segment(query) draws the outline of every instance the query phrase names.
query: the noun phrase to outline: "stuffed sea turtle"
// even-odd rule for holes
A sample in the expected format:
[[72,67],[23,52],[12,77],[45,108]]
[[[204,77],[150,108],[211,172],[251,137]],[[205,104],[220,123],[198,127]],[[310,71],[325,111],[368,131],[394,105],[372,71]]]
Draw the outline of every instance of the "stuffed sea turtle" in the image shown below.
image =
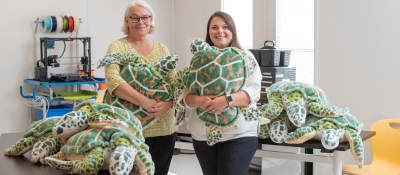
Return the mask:
[[[69,138],[74,134],[78,133],[84,129],[91,128],[96,128],[101,129],[107,126],[112,126],[124,129],[132,134],[135,138],[144,143],[144,138],[142,134],[142,128],[140,120],[133,115],[130,111],[125,110],[121,108],[102,103],[97,103],[89,101],[81,103],[74,107],[74,111],[68,113],[58,122],[57,122],[53,128],[53,134],[61,138],[65,137]],[[135,162],[135,164],[140,172],[144,172],[144,174],[152,169],[151,164],[147,164],[147,159],[151,159],[148,152],[149,150],[145,147],[141,146],[138,150],[140,150]]]
[[[247,80],[250,75],[255,69],[256,64],[254,62],[243,50],[233,47],[229,47],[222,49],[209,45],[203,39],[195,39],[191,44],[190,48],[193,56],[189,66],[189,70],[183,77],[183,82],[187,90],[192,93],[202,96],[206,95],[213,96],[218,96],[227,95],[241,90],[246,86]],[[256,108],[244,107],[234,107],[228,106],[219,114],[215,114],[209,113],[200,108],[195,109],[199,118],[210,126],[210,130],[207,141],[210,146],[222,139],[221,128],[238,127],[237,124],[238,117],[245,117],[245,121],[253,121],[259,119],[259,113]]]
[[363,165],[364,159],[364,152],[362,140],[359,134],[363,125],[363,124],[358,122],[358,121],[354,116],[349,113],[334,118],[328,117],[323,117],[323,118],[310,114],[307,118],[304,126],[297,128],[295,131],[288,134],[285,140],[285,143],[292,144],[300,144],[305,142],[311,139],[316,140],[320,140],[325,149],[333,149],[337,147],[340,142],[349,142],[351,152],[353,156],[357,161],[360,169]]
[[319,87],[306,83],[300,82],[286,81],[282,81],[273,84],[269,87],[265,89],[268,96],[268,100],[269,102],[264,111],[265,115],[270,116],[278,116],[282,110],[286,110],[288,116],[291,122],[298,127],[303,126],[307,114],[313,114],[319,117],[336,117],[347,114],[350,110],[347,108],[340,108],[333,106],[328,106],[328,101],[324,92]]
[[[283,110],[279,116],[273,117],[270,116],[270,118],[265,117],[262,114],[262,118],[268,119],[269,123],[268,121],[264,124],[260,118],[260,131],[258,135],[259,138],[264,139],[270,138],[273,142],[278,143],[283,143],[288,133],[295,130],[297,127],[291,123],[287,116],[286,111]],[[259,109],[262,113],[264,109],[263,108],[267,105],[263,105],[259,107]]]
[[45,159],[48,165],[57,169],[65,171],[70,174],[91,175],[96,175],[100,169],[109,169],[110,174],[121,175],[128,175],[133,167],[137,151],[136,147],[140,147],[143,144],[130,133],[124,129],[111,126],[106,126],[102,129],[94,128],[85,130],[76,134],[69,138],[65,145],[61,148],[60,153],[53,156],[50,156]]
[[[170,101],[173,97],[173,88],[170,88],[171,84],[167,83],[163,78],[175,69],[177,61],[179,59],[177,55],[167,55],[161,58],[153,64],[148,64],[143,62],[139,55],[132,52],[127,52],[125,53],[114,53],[106,56],[98,62],[97,68],[99,68],[109,64],[117,64],[121,66],[120,76],[133,88],[139,92],[149,98],[161,101]],[[103,102],[109,104],[126,109],[132,112],[141,122],[144,130],[158,119],[149,116],[147,111],[141,107],[119,98],[110,94],[107,91]]]
[[4,155],[15,156],[20,156],[31,150],[32,150],[32,154],[31,161],[35,163],[39,163],[45,164],[44,158],[58,152],[61,147],[62,143],[61,139],[57,137],[52,134],[52,128],[60,119],[60,117],[52,117],[41,120],[35,122],[30,125],[25,132],[22,139],[18,140],[15,144],[10,146],[4,150]]
[[144,138],[142,135],[142,128],[140,120],[137,118],[131,112],[121,108],[102,103],[93,102],[89,101],[85,101],[75,106],[73,111],[66,114],[54,125],[53,130],[53,135],[63,138],[68,138],[77,133],[85,129],[89,126],[93,128],[102,128],[105,126],[114,126],[118,127],[123,128],[132,133],[136,137],[144,142]]

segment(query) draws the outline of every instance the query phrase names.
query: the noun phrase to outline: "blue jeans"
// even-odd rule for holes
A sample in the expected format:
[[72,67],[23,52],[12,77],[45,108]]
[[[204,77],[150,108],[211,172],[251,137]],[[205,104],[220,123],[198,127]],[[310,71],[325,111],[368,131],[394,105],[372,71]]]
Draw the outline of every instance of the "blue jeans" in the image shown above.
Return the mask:
[[251,161],[258,147],[258,137],[243,137],[241,138],[235,139],[217,143],[211,147],[207,145],[206,141],[198,141],[193,139],[193,144],[196,155],[199,162],[204,175],[246,175]]

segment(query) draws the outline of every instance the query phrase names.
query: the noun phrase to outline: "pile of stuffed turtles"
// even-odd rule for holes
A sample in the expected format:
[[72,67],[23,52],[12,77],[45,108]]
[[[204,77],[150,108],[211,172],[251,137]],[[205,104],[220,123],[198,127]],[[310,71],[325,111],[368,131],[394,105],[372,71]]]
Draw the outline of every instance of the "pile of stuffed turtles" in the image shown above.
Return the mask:
[[303,143],[311,139],[320,141],[325,149],[331,150],[336,148],[340,142],[349,142],[350,146],[350,150],[353,156],[358,163],[361,169],[364,161],[364,152],[362,140],[359,134],[363,125],[350,113],[348,108],[340,108],[328,105],[328,101],[325,93],[319,87],[305,83],[300,82],[282,81],[272,85],[266,89],[268,96],[269,103],[259,106],[263,118],[269,119],[271,123],[261,124],[260,127],[259,138],[265,139],[269,138],[276,143],[299,144]]
[[128,175],[134,166],[141,175],[150,175],[154,174],[154,165],[148,147],[144,141],[141,122],[134,114],[124,109],[106,104],[87,101],[81,103],[75,107],[73,111],[66,114],[61,117],[54,117],[41,120],[35,122],[30,125],[22,138],[13,145],[4,150],[4,155],[19,156],[32,149],[32,162],[45,164],[70,174],[93,175],[97,174],[99,170],[109,170],[110,174],[123,175]]

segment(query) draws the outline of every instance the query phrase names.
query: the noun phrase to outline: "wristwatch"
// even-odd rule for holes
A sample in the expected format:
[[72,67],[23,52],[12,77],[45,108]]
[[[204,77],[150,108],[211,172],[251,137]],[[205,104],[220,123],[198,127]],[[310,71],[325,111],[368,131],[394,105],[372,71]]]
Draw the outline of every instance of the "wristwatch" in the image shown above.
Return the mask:
[[233,102],[233,99],[231,95],[226,95],[226,101],[228,102],[228,106],[232,106]]

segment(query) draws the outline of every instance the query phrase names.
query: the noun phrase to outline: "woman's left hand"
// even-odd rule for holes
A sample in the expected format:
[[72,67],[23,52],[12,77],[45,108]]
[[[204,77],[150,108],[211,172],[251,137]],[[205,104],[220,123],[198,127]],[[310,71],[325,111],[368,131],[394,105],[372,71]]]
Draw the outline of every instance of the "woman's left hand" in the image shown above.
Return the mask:
[[149,109],[148,110],[149,115],[152,117],[157,118],[161,118],[172,106],[172,101],[164,102],[165,101],[161,101],[159,102],[153,107]]
[[209,101],[203,104],[202,107],[204,109],[209,113],[218,114],[222,112],[224,108],[228,106],[228,104],[225,96],[220,96],[215,98],[211,101]]

